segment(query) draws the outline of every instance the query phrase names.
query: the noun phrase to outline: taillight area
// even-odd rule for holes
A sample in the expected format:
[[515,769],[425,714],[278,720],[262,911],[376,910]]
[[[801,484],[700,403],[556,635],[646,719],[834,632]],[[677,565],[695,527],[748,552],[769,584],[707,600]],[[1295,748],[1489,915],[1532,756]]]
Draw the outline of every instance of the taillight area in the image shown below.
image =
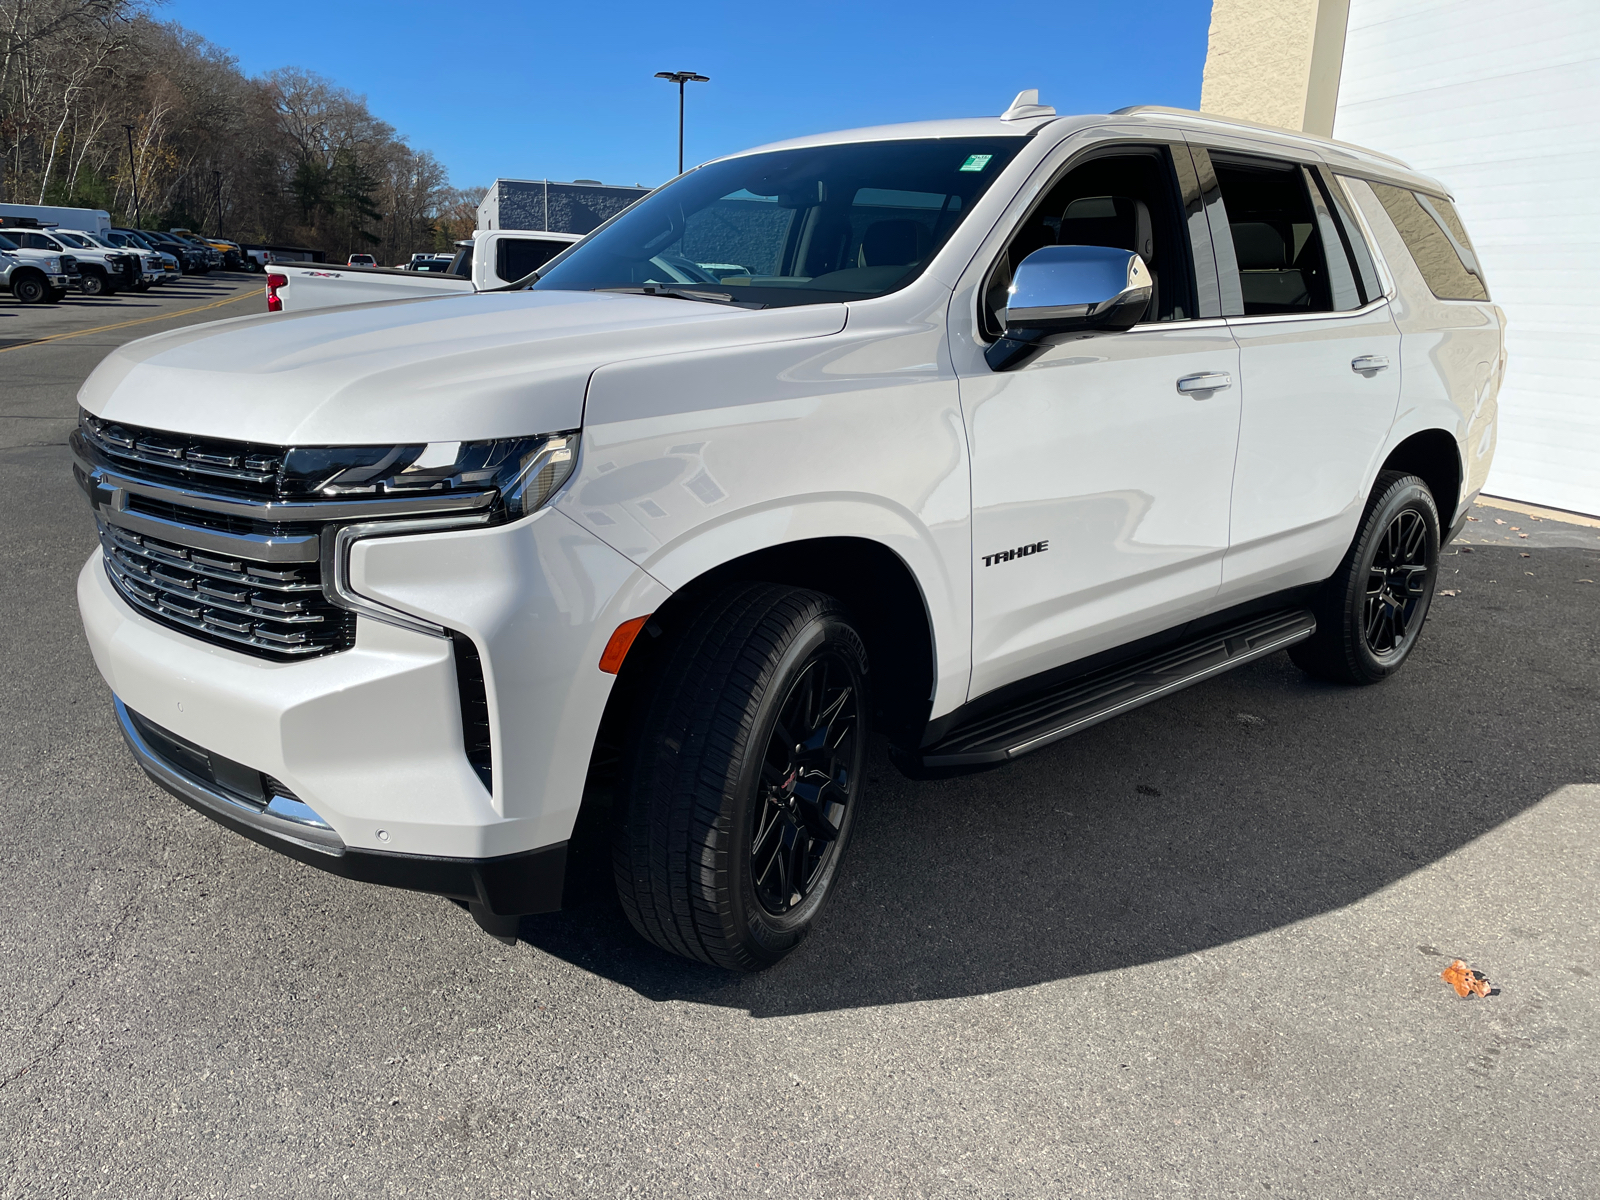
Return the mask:
[[270,273],[266,277],[266,288],[267,312],[281,312],[283,308],[283,301],[277,292],[278,288],[287,286],[288,278],[282,274]]

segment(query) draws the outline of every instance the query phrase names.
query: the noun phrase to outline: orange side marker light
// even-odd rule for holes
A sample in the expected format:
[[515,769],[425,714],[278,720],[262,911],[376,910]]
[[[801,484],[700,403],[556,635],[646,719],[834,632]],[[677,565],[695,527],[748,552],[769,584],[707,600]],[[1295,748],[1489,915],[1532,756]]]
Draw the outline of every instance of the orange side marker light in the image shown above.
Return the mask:
[[618,626],[611,636],[599,660],[599,669],[603,672],[615,675],[619,672],[625,658],[635,639],[653,614],[647,614],[625,622]]

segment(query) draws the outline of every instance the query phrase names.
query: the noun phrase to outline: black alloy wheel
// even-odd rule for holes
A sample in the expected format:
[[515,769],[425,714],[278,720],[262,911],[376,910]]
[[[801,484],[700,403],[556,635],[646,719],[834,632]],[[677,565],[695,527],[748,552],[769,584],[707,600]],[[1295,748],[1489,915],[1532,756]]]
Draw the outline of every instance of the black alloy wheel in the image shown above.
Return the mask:
[[861,800],[868,730],[867,659],[864,641],[839,601],[815,591],[767,583],[746,583],[665,617],[660,650],[633,650],[616,686],[637,697],[612,811],[614,873],[619,901],[639,934],[671,953],[734,970],[760,970],[792,952],[812,929],[832,892]]
[[1373,560],[1369,568],[1363,615],[1367,648],[1378,658],[1402,654],[1419,631],[1421,622],[1416,619],[1419,609],[1424,609],[1432,569],[1427,552],[1427,531],[1422,515],[1413,509],[1401,509],[1378,540]]
[[109,293],[109,288],[106,279],[95,271],[84,271],[81,278],[80,291],[86,296],[94,297]]
[[1377,684],[1397,671],[1415,648],[1429,609],[1437,577],[1440,547],[1440,520],[1431,490],[1419,477],[1396,471],[1381,472],[1365,509],[1357,533],[1338,570],[1324,584],[1313,606],[1318,626],[1314,636],[1290,648],[1291,659],[1306,672],[1336,683]]
[[14,278],[12,282],[12,293],[20,304],[36,304],[45,302],[49,288],[45,278],[31,272],[23,272],[20,278]]
[[761,772],[760,805],[752,807],[753,827],[750,837],[750,869],[756,897],[767,913],[781,917],[803,903],[830,863],[858,783],[856,744],[860,730],[859,692],[848,667],[833,651],[814,657],[792,684],[774,722]]

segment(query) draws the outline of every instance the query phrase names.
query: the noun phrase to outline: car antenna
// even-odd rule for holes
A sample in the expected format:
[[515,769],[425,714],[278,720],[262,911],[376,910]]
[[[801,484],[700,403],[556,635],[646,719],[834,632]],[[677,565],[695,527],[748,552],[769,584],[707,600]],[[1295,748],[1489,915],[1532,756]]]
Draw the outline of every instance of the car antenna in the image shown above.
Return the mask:
[[1007,110],[999,118],[1005,121],[1013,121],[1034,118],[1056,116],[1056,109],[1052,106],[1039,104],[1039,90],[1035,88],[1021,90],[1016,96]]

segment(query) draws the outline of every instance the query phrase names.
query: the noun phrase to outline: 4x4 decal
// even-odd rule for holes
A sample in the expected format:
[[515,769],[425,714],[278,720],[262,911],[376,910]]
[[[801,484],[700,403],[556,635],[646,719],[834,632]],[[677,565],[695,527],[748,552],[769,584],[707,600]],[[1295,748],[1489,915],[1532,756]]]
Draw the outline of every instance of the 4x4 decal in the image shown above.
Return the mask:
[[1049,540],[1043,540],[1037,542],[1006,550],[993,554],[983,556],[983,562],[986,567],[1047,551],[1049,547]]

